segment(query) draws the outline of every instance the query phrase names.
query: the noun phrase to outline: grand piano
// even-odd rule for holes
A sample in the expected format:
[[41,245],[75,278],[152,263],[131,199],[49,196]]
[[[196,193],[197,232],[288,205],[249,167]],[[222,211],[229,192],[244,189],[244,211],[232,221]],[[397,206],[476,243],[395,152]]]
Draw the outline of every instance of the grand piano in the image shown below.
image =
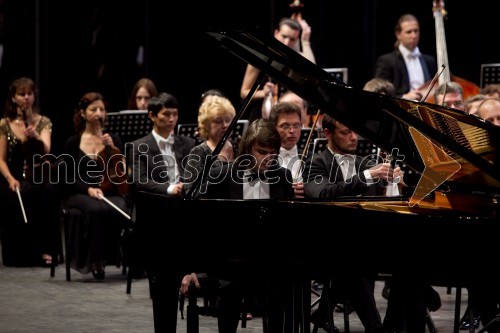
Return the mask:
[[[156,332],[174,332],[179,277],[188,272],[206,272],[222,278],[256,281],[274,278],[287,279],[311,279],[332,274],[341,270],[357,270],[369,267],[385,272],[420,272],[453,280],[475,276],[479,279],[486,274],[497,274],[494,268],[498,254],[500,179],[498,146],[500,135],[500,128],[452,109],[422,102],[413,102],[349,87],[273,38],[245,32],[208,32],[216,47],[222,47],[319,107],[322,112],[329,114],[386,152],[390,152],[420,176],[408,186],[407,195],[392,198],[349,197],[327,200],[300,199],[291,201],[202,199],[171,199],[155,194],[139,192],[136,199],[136,225],[132,235],[135,263],[145,269],[150,281]],[[231,126],[235,125],[249,103],[249,96]],[[173,219],[172,211],[187,218]]]

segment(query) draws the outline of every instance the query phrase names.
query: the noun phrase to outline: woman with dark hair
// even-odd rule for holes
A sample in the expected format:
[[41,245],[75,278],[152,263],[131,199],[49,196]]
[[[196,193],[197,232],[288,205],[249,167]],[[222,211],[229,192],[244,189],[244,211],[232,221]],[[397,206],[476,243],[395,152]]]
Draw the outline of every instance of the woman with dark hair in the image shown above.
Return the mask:
[[43,156],[50,153],[52,124],[49,118],[40,114],[38,109],[34,105],[36,93],[36,88],[32,79],[22,76],[11,83],[6,101],[6,106],[4,116],[0,121],[0,173],[4,177],[0,177],[0,202],[7,207],[0,226],[3,260],[5,266],[18,266],[51,265],[57,248],[58,228],[57,202],[54,190],[48,181],[40,171],[49,165],[43,165]]
[[158,94],[157,88],[152,80],[148,78],[142,78],[136,82],[132,90],[128,103],[128,110],[147,110],[149,101],[151,98],[157,96]]
[[109,263],[121,263],[120,240],[120,235],[127,222],[122,214],[103,199],[105,197],[113,204],[124,212],[129,214],[129,204],[127,200],[127,188],[126,177],[124,168],[116,174],[112,173],[124,165],[124,157],[120,158],[122,149],[120,138],[116,135],[104,132],[103,126],[106,119],[106,104],[101,94],[96,92],[88,92],[80,100],[74,114],[74,123],[76,134],[70,137],[66,143],[65,154],[65,159],[68,169],[69,196],[67,200],[67,207],[79,210],[81,214],[70,216],[69,244],[67,258],[71,263],[71,267],[82,273],[92,272],[95,279],[103,279],[105,275],[105,266]]

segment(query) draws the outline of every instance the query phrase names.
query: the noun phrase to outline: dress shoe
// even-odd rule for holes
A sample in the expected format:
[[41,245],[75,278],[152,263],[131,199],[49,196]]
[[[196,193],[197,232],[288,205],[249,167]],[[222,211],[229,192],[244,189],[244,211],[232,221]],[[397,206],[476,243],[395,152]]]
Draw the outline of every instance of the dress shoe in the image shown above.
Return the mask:
[[105,272],[103,268],[99,268],[101,269],[96,269],[92,270],[92,274],[95,279],[98,280],[103,280],[105,277]]
[[382,297],[387,300],[388,300],[390,290],[390,286],[388,282],[386,280],[382,291]]
[[335,325],[328,322],[321,325],[318,325],[319,328],[321,328],[328,333],[340,333],[340,331]]
[[332,324],[327,320],[323,313],[320,313],[320,311],[316,310],[311,314],[310,320],[316,327],[321,328],[325,331],[329,333],[338,333],[340,332],[338,328],[332,323]]
[[[470,319],[469,315],[466,314],[461,320],[460,323],[460,330],[469,330],[470,326]],[[476,329],[479,327],[480,317],[481,316],[476,316],[473,321],[474,329]]]
[[431,286],[428,286],[425,293],[426,301],[428,310],[432,312],[434,312],[438,310],[441,306],[441,301],[439,293]]

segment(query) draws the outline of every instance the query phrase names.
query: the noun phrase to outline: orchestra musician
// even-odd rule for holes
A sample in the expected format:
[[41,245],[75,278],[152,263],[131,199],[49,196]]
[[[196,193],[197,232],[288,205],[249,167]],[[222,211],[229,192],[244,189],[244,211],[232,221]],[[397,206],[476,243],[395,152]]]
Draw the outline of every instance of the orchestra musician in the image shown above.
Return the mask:
[[269,120],[276,126],[281,138],[281,146],[279,156],[280,165],[287,168],[292,172],[294,193],[296,198],[304,198],[304,185],[302,179],[302,158],[301,154],[304,152],[298,150],[297,143],[299,141],[302,127],[301,120],[301,109],[296,105],[289,102],[279,102],[272,107]]
[[129,168],[129,181],[132,186],[132,193],[138,190],[166,195],[172,197],[182,197],[184,184],[183,180],[185,165],[187,161],[186,157],[195,145],[194,139],[185,136],[175,135],[174,131],[178,123],[180,106],[176,97],[163,91],[156,97],[151,98],[148,104],[148,115],[154,126],[151,133],[134,141],[127,146],[127,164]]
[[488,98],[483,101],[478,107],[477,115],[484,120],[489,122],[496,126],[500,126],[500,98]]
[[[9,88],[4,116],[0,121],[0,192],[0,201],[4,207],[10,207],[4,210],[0,225],[0,229],[2,248],[3,264],[7,266],[27,266],[52,265],[58,244],[59,235],[58,222],[58,204],[54,187],[45,179],[32,179],[35,174],[41,175],[36,170],[47,167],[35,163],[34,157],[49,154],[51,147],[51,141],[52,123],[50,118],[41,114],[34,104],[36,96],[36,86],[32,79],[27,77],[21,77],[12,81]],[[23,218],[22,209],[26,209],[26,222]],[[18,198],[17,191],[21,194]]]
[[[203,171],[208,159],[212,154],[220,140],[222,139],[235,115],[235,109],[230,100],[225,97],[214,95],[205,95],[204,102],[201,103],[198,113],[198,128],[199,134],[205,141],[194,147],[190,152],[187,159],[184,176],[186,182],[185,186],[187,193],[197,178],[203,176]],[[223,163],[227,163],[235,160],[237,153],[237,145],[229,140],[227,140],[218,155],[216,160],[212,166]]]
[[[110,133],[105,133],[103,127],[106,117],[106,104],[102,95],[97,92],[88,92],[82,96],[75,110],[73,118],[76,133],[67,140],[65,147],[65,162],[67,166],[68,197],[66,201],[67,207],[79,210],[81,215],[69,215],[72,231],[70,235],[71,267],[83,274],[91,272],[95,279],[102,280],[105,276],[105,265],[112,263],[116,264],[121,262],[120,238],[121,232],[126,226],[127,220],[114,208],[101,198],[106,198],[121,210],[129,214],[130,208],[127,196],[126,170],[124,166],[124,156],[120,154],[122,150],[121,140],[117,135]],[[118,178],[110,177],[117,168],[121,170]],[[115,158],[119,159],[112,165]]]
[[396,97],[412,100],[421,100],[423,96],[424,92],[421,91],[421,87],[432,78],[437,71],[437,62],[435,57],[429,54],[421,53],[418,46],[420,38],[420,27],[417,18],[411,14],[404,14],[398,20],[394,30],[396,38],[395,48],[392,52],[381,55],[377,58],[374,74],[374,77],[388,80],[394,84]]
[[[298,52],[311,62],[315,63],[315,59],[310,42],[311,28],[303,18],[296,20],[292,18],[284,18],[279,21],[278,27],[274,30],[274,37],[278,40],[292,49],[297,50],[297,46],[300,41],[303,50]],[[262,117],[263,102],[271,93],[274,100],[277,101],[280,93],[275,84],[268,79],[262,89],[257,90],[249,107],[250,109],[248,118],[250,122]],[[244,76],[240,90],[240,96],[242,99],[246,98],[252,87],[259,75],[260,71],[248,63]]]
[[[322,118],[322,127],[328,142],[324,151],[312,156],[312,161],[307,163],[304,170],[305,187],[305,196],[311,198],[333,198],[350,195],[383,195],[386,187],[385,182],[402,182],[403,173],[399,167],[393,169],[390,163],[385,162],[376,164],[355,154],[358,142],[357,134],[325,113]],[[363,324],[367,332],[383,332],[383,327],[380,315],[377,309],[373,293],[374,280],[378,272],[368,269],[357,272],[340,273],[332,279],[332,288],[328,289],[328,294],[321,298],[320,304],[312,319],[315,324],[331,332],[336,330],[331,320],[329,304],[336,304],[341,300],[339,290],[346,290],[346,295]]]
[[151,79],[145,77],[140,79],[134,84],[128,103],[128,110],[147,110],[150,98],[159,95],[155,84]]

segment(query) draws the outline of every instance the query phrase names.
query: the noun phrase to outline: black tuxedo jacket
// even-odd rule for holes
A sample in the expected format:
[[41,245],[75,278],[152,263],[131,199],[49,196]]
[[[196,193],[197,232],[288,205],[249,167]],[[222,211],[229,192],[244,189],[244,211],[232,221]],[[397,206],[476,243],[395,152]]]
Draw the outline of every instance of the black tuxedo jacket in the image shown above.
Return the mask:
[[[209,178],[202,188],[198,197],[209,198],[232,199],[243,199],[243,182],[249,181],[244,176],[244,170],[240,169],[233,163],[230,163],[211,169]],[[265,177],[270,185],[270,199],[285,200],[292,199],[294,195],[292,185],[293,181],[291,171],[283,167],[279,167],[272,170],[265,171]]]
[[[135,190],[139,190],[166,195],[169,184],[169,177],[167,173],[167,166],[165,163],[159,147],[152,133],[149,134],[126,145],[128,169],[132,171],[129,175],[129,182]],[[176,162],[179,167],[181,178],[183,175],[186,161],[186,157],[195,144],[194,139],[184,136],[174,135],[174,140],[173,149],[175,153]]]
[[312,159],[307,162],[303,176],[305,180],[304,187],[306,197],[319,198],[323,198],[327,199],[342,196],[371,195],[382,195],[386,186],[383,181],[378,181],[376,184],[368,185],[365,177],[363,171],[375,165],[373,161],[367,158],[365,159],[357,155],[355,161],[356,174],[349,181],[345,181],[341,170],[333,154],[328,149],[324,149],[320,154],[315,154]]
[[[410,91],[410,84],[408,71],[405,62],[401,53],[397,48],[393,52],[387,53],[382,55],[377,59],[375,69],[374,77],[385,79],[393,83],[395,90],[396,97],[400,97],[404,94]],[[422,53],[420,59],[423,69],[425,82],[431,79],[437,71],[437,63],[435,57]]]

